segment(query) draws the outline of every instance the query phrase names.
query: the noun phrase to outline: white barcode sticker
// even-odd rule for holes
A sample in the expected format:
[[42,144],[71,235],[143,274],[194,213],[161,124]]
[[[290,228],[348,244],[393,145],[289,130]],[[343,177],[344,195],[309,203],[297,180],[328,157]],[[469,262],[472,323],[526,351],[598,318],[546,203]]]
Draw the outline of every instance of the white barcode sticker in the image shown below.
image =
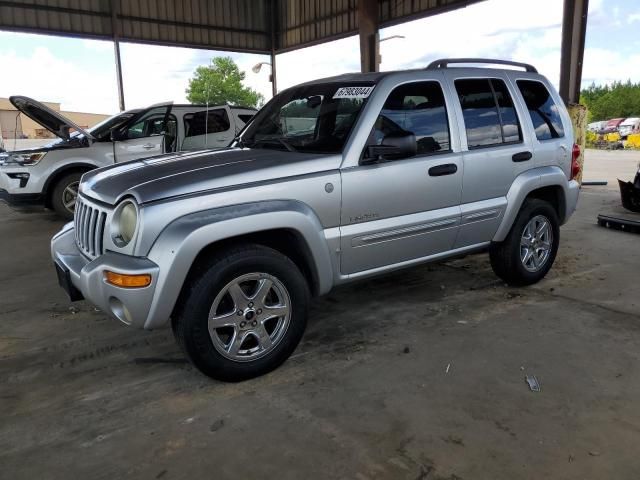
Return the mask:
[[356,86],[352,87],[342,87],[338,89],[332,98],[335,99],[342,99],[340,98],[350,99],[367,98],[370,94],[374,88],[374,86]]

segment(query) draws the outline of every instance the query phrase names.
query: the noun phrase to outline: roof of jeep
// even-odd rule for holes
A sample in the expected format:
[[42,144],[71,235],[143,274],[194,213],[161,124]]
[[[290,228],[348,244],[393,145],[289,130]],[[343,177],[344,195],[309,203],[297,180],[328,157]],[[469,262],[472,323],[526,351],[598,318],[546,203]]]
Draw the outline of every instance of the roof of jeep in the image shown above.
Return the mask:
[[372,82],[376,83],[384,77],[394,73],[398,73],[402,71],[390,71],[386,72],[366,72],[368,73],[355,72],[347,73],[335,76],[316,79],[300,84],[301,85],[310,85],[318,83],[345,82]]
[[376,83],[380,82],[383,78],[394,75],[399,74],[415,72],[451,70],[473,70],[491,72],[492,71],[509,72],[526,73],[530,75],[542,76],[538,73],[524,72],[510,68],[482,67],[465,66],[461,67],[450,67],[446,69],[432,69],[422,68],[399,70],[380,72],[369,72],[365,73],[357,72],[352,72],[339,75],[312,80],[296,86],[305,85],[311,85],[321,83],[354,82],[369,82]]

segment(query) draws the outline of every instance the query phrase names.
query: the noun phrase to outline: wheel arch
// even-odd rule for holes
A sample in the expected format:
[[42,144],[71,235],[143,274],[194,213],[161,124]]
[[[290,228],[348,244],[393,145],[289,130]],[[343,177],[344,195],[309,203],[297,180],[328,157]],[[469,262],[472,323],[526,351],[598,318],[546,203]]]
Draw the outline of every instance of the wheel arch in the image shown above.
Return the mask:
[[47,179],[43,187],[43,191],[45,207],[51,208],[51,197],[55,186],[61,178],[68,174],[76,172],[85,173],[98,167],[89,163],[71,163],[73,164],[68,164],[54,171]]
[[566,199],[564,193],[564,191],[560,185],[548,185],[546,186],[537,188],[528,193],[525,199],[534,198],[545,201],[553,207],[561,224],[564,223],[564,218],[566,210]]
[[515,179],[507,194],[507,207],[501,223],[492,240],[496,242],[501,242],[506,238],[518,214],[527,198],[536,198],[549,202],[556,211],[561,225],[567,221],[570,214],[567,207],[568,183],[565,173],[558,167],[543,167],[525,172]]
[[175,220],[164,229],[149,251],[148,258],[160,266],[160,277],[145,328],[154,328],[164,325],[172,313],[189,278],[198,272],[200,265],[207,265],[206,260],[214,252],[239,243],[255,243],[272,248],[287,256],[298,266],[308,282],[312,295],[320,295],[329,291],[333,283],[333,269],[328,246],[322,225],[311,208],[301,202],[276,200],[225,207],[190,214]]
[[295,229],[285,227],[246,233],[237,236],[221,239],[204,246],[195,257],[185,279],[185,284],[195,275],[199,273],[198,265],[206,264],[208,259],[216,253],[241,244],[255,244],[271,248],[291,259],[300,270],[307,281],[313,295],[318,295],[320,287],[320,282],[317,268],[313,260],[312,254],[301,232]]

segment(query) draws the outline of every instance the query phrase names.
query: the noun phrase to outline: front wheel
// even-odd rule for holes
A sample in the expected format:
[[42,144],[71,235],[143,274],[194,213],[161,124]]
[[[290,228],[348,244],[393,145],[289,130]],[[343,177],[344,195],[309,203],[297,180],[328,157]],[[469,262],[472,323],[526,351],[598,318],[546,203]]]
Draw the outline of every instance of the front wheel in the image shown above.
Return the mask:
[[544,277],[552,267],[558,250],[560,234],[558,217],[555,210],[548,202],[538,199],[527,199],[522,207],[508,235],[503,242],[493,244],[490,250],[490,259],[493,270],[499,277],[509,284],[515,286],[524,286],[536,283]]
[[69,221],[73,219],[78,192],[79,184],[82,173],[80,172],[75,172],[65,175],[60,179],[59,179],[53,188],[51,199],[51,206],[56,213],[63,218]]
[[205,374],[213,378],[226,381],[240,381],[264,374],[276,368],[286,360],[295,349],[305,331],[309,298],[307,282],[297,266],[287,257],[272,249],[258,245],[250,245],[224,251],[209,260],[201,270],[201,274],[186,286],[172,322],[174,333],[178,342],[194,365]]

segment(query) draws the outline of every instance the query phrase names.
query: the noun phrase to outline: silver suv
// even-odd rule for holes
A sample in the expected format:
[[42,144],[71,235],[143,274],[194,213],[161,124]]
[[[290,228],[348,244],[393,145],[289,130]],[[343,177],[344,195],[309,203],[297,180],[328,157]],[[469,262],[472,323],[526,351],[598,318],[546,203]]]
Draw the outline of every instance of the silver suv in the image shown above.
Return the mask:
[[559,242],[559,228],[575,210],[579,191],[577,157],[570,120],[561,100],[549,82],[530,65],[482,59],[464,59],[464,63],[508,63],[512,69],[449,67],[460,60],[440,60],[421,70],[343,75],[306,83],[283,91],[270,101],[227,149],[179,153],[125,163],[87,172],[82,179],[75,219],[52,239],[52,253],[60,283],[74,300],[86,298],[111,316],[137,328],[154,329],[171,325],[177,339],[194,365],[208,376],[233,382],[270,372],[289,357],[304,334],[310,297],[326,294],[334,286],[410,266],[488,249],[495,273],[511,285],[529,285],[543,278],[554,262]]
[[0,200],[16,206],[41,205],[51,208],[64,219],[71,220],[74,215],[78,185],[82,174],[92,169],[117,163],[171,152],[201,149],[207,147],[227,147],[236,135],[255,113],[254,109],[225,105],[213,106],[165,103],[153,105],[145,109],[135,109],[123,112],[107,119],[86,131],[56,111],[28,97],[12,96],[10,100],[14,107],[60,138],[44,146],[0,153]]

